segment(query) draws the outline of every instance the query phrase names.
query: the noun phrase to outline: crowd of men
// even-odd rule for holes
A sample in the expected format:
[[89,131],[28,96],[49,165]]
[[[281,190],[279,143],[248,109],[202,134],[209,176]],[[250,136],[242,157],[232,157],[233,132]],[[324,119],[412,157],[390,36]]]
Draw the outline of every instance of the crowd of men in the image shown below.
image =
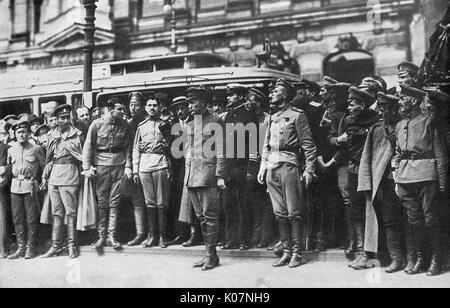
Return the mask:
[[[39,223],[50,210],[53,243],[44,258],[60,256],[66,249],[70,258],[78,257],[77,236],[80,198],[96,203],[94,224],[99,234],[92,247],[100,251],[106,245],[120,250],[122,245],[117,238],[117,227],[124,197],[129,196],[134,209],[136,236],[126,245],[148,247],[182,244],[184,248],[205,243],[207,256],[193,266],[208,270],[220,265],[216,247],[245,250],[254,247],[272,249],[278,258],[273,267],[287,266],[294,268],[302,265],[302,250],[312,243],[318,252],[340,245],[339,240],[345,237],[345,254],[351,261],[348,266],[359,271],[371,267],[385,245],[391,261],[385,272],[392,273],[403,270],[410,275],[426,272],[429,276],[439,275],[444,269],[449,244],[447,203],[449,131],[447,125],[447,107],[450,97],[437,89],[421,87],[417,82],[418,67],[407,62],[399,65],[398,86],[390,89],[380,76],[367,76],[357,87],[325,76],[320,84],[307,80],[296,83],[281,79],[272,84],[268,94],[259,88],[249,88],[239,84],[228,84],[225,106],[215,103],[213,90],[203,87],[188,88],[186,95],[172,100],[165,93],[130,93],[126,101],[116,96],[100,102],[94,116],[88,107],[55,106],[41,118],[28,114],[7,116],[2,121],[0,151],[0,258],[35,258]],[[11,210],[17,249],[9,255],[7,215]],[[93,184],[94,195],[86,199],[80,191],[86,181]],[[263,141],[263,147],[251,147],[253,140]],[[255,124],[256,130],[246,130],[249,124]],[[41,203],[48,205],[45,212]]]

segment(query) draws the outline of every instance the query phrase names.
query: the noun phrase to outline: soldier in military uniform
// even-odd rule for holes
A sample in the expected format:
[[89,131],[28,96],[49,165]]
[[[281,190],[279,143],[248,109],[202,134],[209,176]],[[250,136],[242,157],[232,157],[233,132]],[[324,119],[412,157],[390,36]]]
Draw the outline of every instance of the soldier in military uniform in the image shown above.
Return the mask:
[[[182,244],[183,247],[190,247],[202,244],[203,240],[199,222],[196,217],[190,201],[187,194],[187,188],[184,184],[185,172],[185,157],[176,154],[183,153],[183,143],[176,144],[171,149],[171,155],[173,182],[171,188],[171,215],[175,222],[170,224],[176,232],[176,238],[169,244],[172,245]],[[172,130],[172,138],[175,140],[185,140],[186,136],[187,123],[193,120],[193,116],[189,113],[189,104],[185,95],[174,99],[171,108],[176,114],[178,121],[174,123]]]
[[420,106],[427,92],[416,88],[400,84],[400,112],[406,118],[398,124],[396,129],[397,141],[395,163],[396,174],[395,172],[396,190],[403,206],[407,209],[409,223],[413,232],[413,239],[417,254],[417,261],[415,266],[406,273],[412,275],[426,271],[428,266],[425,254],[426,244],[429,239],[432,252],[432,259],[427,275],[432,276],[439,275],[442,271],[442,250],[440,232],[441,232],[439,203],[437,200],[438,192],[445,193],[447,184],[448,158],[443,139],[432,119],[421,112]]
[[[212,98],[211,94],[208,90],[201,88],[189,88],[187,97],[190,105],[190,109],[194,116],[194,120],[187,124],[187,139],[185,155],[186,163],[185,185],[188,189],[187,192],[194,208],[196,214],[200,221],[202,231],[206,246],[206,257],[194,265],[194,267],[201,267],[204,271],[213,269],[219,265],[219,259],[216,250],[219,228],[219,215],[220,207],[218,202],[219,190],[225,189],[226,163],[224,149],[224,124],[221,119],[211,114],[207,109],[208,103]],[[210,143],[213,141],[214,146]]]
[[243,85],[235,84],[229,84],[227,87],[227,97],[228,103],[227,107],[227,112],[222,115],[225,124],[236,129],[227,131],[226,141],[234,140],[234,143],[227,150],[227,164],[228,170],[227,183],[227,187],[224,193],[226,224],[225,230],[226,234],[226,242],[221,249],[236,249],[247,250],[249,247],[251,228],[250,220],[251,222],[251,210],[245,198],[246,184],[246,174],[249,158],[249,145],[250,141],[248,131],[244,131],[244,135],[240,133],[245,129],[239,125],[246,125],[250,123],[256,123],[255,116],[250,113],[244,106],[247,89]]
[[[292,106],[292,99],[295,94],[294,88],[285,80],[279,79],[270,95],[271,104],[277,106],[278,111],[271,116],[265,140],[261,167],[257,178],[261,185],[266,181],[274,212],[278,220],[280,238],[283,249],[283,254],[279,260],[272,265],[276,267],[283,266],[288,264],[291,268],[300,266],[302,261],[302,215],[305,205],[305,192],[300,183],[304,181],[307,188],[313,183],[316,161],[316,150],[307,119],[303,111]],[[301,152],[305,155],[306,168],[302,175]]]
[[99,235],[98,241],[94,243],[93,248],[98,250],[103,248],[107,243],[115,249],[120,249],[121,245],[116,238],[117,233],[116,228],[118,216],[118,207],[120,199],[120,186],[121,180],[124,174],[130,179],[132,178],[131,146],[133,138],[131,134],[127,123],[122,117],[122,113],[118,112],[114,110],[114,100],[111,99],[105,102],[100,102],[99,106],[102,112],[102,117],[94,121],[89,129],[83,151],[83,173],[88,177],[96,176],[96,193],[98,201],[98,218],[97,227]]
[[244,106],[251,113],[256,116],[258,123],[256,132],[250,132],[250,140],[258,140],[258,147],[250,150],[249,157],[249,161],[247,171],[247,180],[246,191],[247,201],[252,210],[253,230],[253,237],[251,243],[258,248],[267,248],[273,242],[274,238],[275,217],[267,193],[267,189],[266,185],[260,185],[257,180],[257,176],[261,165],[261,150],[260,146],[265,136],[265,132],[268,126],[268,122],[270,115],[263,110],[268,104],[269,100],[266,94],[260,90],[255,88],[251,88],[248,93],[247,99]]
[[[379,231],[384,228],[386,236],[386,240],[391,260],[391,264],[385,271],[388,273],[394,273],[402,270],[403,259],[402,256],[402,209],[395,191],[395,184],[393,178],[393,172],[392,163],[395,151],[395,128],[400,119],[398,112],[398,97],[378,92],[378,108],[382,115],[382,119],[370,129],[362,156],[359,173],[358,191],[366,193],[366,213],[368,213],[366,220],[365,245],[365,251],[374,253],[378,252]],[[358,269],[366,269],[370,260],[367,258],[365,264],[362,261]]]
[[[142,186],[140,182],[136,183],[126,177],[122,180],[126,181],[127,192],[131,199],[134,209],[134,213],[136,229],[136,237],[127,243],[128,246],[140,246],[147,236],[146,227],[146,217],[145,200]],[[128,122],[131,136],[135,136],[139,125],[144,121],[147,115],[145,109],[146,98],[139,92],[133,92],[129,94],[129,109],[131,118]]]
[[18,246],[17,251],[8,257],[10,259],[17,259],[23,257],[30,259],[36,257],[37,231],[39,220],[39,204],[37,196],[39,181],[43,169],[45,165],[45,154],[41,147],[33,145],[29,142],[31,131],[30,124],[26,121],[18,121],[13,126],[17,143],[8,150],[8,155],[7,162],[10,174],[12,174],[11,190],[11,202],[15,232]]
[[57,107],[54,113],[58,120],[58,126],[50,133],[47,150],[46,165],[43,176],[42,186],[48,186],[48,191],[52,207],[53,221],[52,242],[52,246],[48,252],[42,257],[45,258],[56,256],[62,252],[64,244],[64,220],[67,219],[67,235],[68,253],[70,258],[76,258],[79,254],[77,246],[76,225],[79,192],[80,186],[80,168],[82,160],[82,132],[71,125],[71,117],[72,107],[69,105],[62,105]]
[[336,138],[336,145],[348,151],[349,159],[348,165],[349,175],[348,190],[350,194],[350,220],[355,231],[356,244],[359,255],[357,259],[349,265],[357,264],[364,254],[365,210],[365,194],[357,192],[358,184],[358,178],[359,166],[367,135],[370,127],[377,123],[379,118],[377,113],[369,108],[375,102],[375,98],[367,92],[355,87],[350,87],[349,92],[349,115],[344,118],[341,123],[339,129],[338,138]]
[[398,82],[399,84],[403,84],[411,86],[416,86],[417,84],[417,80],[418,72],[420,68],[416,65],[414,63],[408,62],[403,62],[398,65]]
[[169,122],[165,122],[160,118],[161,104],[158,100],[151,98],[146,103],[145,109],[148,115],[147,119],[139,124],[135,136],[133,150],[133,167],[134,179],[136,183],[142,183],[147,211],[148,228],[149,230],[148,239],[143,243],[143,247],[153,247],[159,244],[162,249],[168,247],[168,214],[170,187],[170,166],[168,156],[170,141],[171,127]]

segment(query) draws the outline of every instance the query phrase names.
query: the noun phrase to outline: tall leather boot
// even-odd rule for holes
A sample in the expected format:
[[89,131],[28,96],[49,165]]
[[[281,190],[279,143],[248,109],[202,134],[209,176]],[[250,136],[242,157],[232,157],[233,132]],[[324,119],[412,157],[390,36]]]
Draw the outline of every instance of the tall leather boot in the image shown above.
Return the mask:
[[292,250],[292,255],[291,259],[289,263],[289,268],[294,268],[298,267],[302,265],[302,254],[303,232],[303,227],[302,222],[300,218],[294,218],[290,220],[291,226],[291,236],[293,245]]
[[36,257],[37,255],[36,249],[37,243],[37,234],[38,224],[28,224],[27,248],[26,252],[25,259],[32,259]]
[[385,273],[394,273],[398,272],[402,270],[402,259],[401,240],[400,231],[396,228],[386,228],[386,234],[387,244],[391,260],[391,265],[386,268]]
[[413,239],[412,230],[407,221],[407,219],[405,216],[404,221],[405,240],[406,248],[406,254],[407,264],[405,269],[403,270],[406,272],[411,271],[414,267],[417,261],[417,254]]
[[415,275],[423,273],[427,271],[426,259],[425,254],[425,228],[421,227],[417,227],[412,229],[412,235],[415,248],[416,252],[416,262],[414,266],[411,270],[408,271],[404,271],[409,275]]
[[142,243],[142,247],[144,248],[148,248],[153,247],[158,245],[158,227],[157,229],[158,221],[158,217],[157,208],[147,208],[146,211],[147,215],[148,231],[148,236],[146,240]]
[[431,227],[433,228],[429,228],[430,240],[432,252],[432,255],[431,264],[427,273],[427,276],[437,276],[441,274],[442,274],[443,268],[443,253],[442,249],[441,240],[440,228],[438,227]]
[[365,254],[364,249],[364,244],[365,228],[363,223],[354,223],[355,237],[357,249],[356,256],[355,260],[348,265],[349,267],[354,268],[355,268],[356,264],[363,265],[365,265],[359,261],[361,261],[361,260],[367,264],[368,260],[368,256]]
[[201,226],[203,231],[205,240],[206,248],[206,256],[202,267],[202,271],[206,271],[211,270],[219,266],[220,260],[217,254],[217,250],[216,250],[218,238],[218,226],[213,226],[209,225],[204,221]]
[[77,238],[76,221],[76,217],[74,216],[68,216],[67,218],[68,222],[67,229],[67,236],[68,250],[68,254],[69,258],[73,259],[78,257],[79,253],[77,245]]
[[48,252],[41,257],[42,258],[49,258],[61,255],[63,251],[63,218],[58,216],[53,216],[52,235],[52,245]]
[[146,237],[145,228],[145,208],[141,207],[135,207],[134,210],[135,221],[136,227],[136,236],[134,239],[127,243],[128,246],[137,246],[142,244]]
[[282,244],[283,253],[279,260],[273,264],[273,267],[279,267],[283,266],[288,265],[292,256],[291,248],[290,231],[290,223],[288,218],[280,217],[278,217],[278,222],[280,239]]
[[164,208],[158,208],[158,220],[160,239],[159,244],[161,248],[167,248],[169,244],[168,235],[168,229],[167,231],[168,225],[168,218],[167,209],[163,207]]
[[347,246],[345,249],[345,255],[347,259],[351,260],[355,258],[355,227],[351,220],[350,209],[347,205],[344,210],[345,216],[345,221],[347,229]]
[[22,228],[20,231],[16,231],[18,230],[17,226],[15,226],[16,232],[17,248],[16,252],[8,256],[8,259],[13,260],[25,257],[26,251],[26,247],[25,232]]
[[114,208],[110,208],[109,215],[108,231],[108,235],[107,244],[113,248],[113,249],[118,250],[122,248],[122,244],[118,242],[116,238],[116,230],[118,215],[118,208],[116,207]]
[[109,211],[109,209],[105,208],[98,208],[98,218],[97,227],[99,238],[93,245],[93,248],[97,250],[101,250],[102,249],[106,246],[107,230]]
[[184,247],[192,247],[201,244],[203,235],[202,234],[198,227],[198,226],[193,225],[192,227],[191,225],[191,235],[187,242],[185,242],[181,245]]

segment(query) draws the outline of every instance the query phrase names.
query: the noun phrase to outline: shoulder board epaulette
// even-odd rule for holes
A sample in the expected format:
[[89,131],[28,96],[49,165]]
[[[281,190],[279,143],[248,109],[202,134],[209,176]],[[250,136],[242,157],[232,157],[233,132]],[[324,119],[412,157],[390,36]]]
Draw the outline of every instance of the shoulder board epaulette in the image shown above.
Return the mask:
[[291,110],[292,110],[296,112],[298,112],[304,114],[304,111],[303,110],[293,106],[292,108],[291,106]]
[[141,126],[148,122],[149,119],[148,118],[146,119],[140,123],[139,122],[139,126]]
[[312,101],[308,104],[310,105],[317,108],[321,107],[321,104],[317,102],[313,101]]

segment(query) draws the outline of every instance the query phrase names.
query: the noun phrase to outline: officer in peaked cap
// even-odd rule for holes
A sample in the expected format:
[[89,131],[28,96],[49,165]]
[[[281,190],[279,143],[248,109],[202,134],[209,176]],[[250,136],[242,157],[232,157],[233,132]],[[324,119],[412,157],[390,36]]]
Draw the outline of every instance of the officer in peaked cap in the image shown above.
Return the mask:
[[416,65],[414,63],[408,62],[403,62],[398,65],[398,82],[402,84],[407,84],[411,86],[412,86],[416,85],[418,72],[420,68]]
[[212,98],[212,92],[211,90],[204,87],[191,87],[187,89],[187,100],[188,102],[196,99],[206,100],[209,104],[209,100],[213,99]]
[[[272,265],[278,267],[288,265],[292,268],[300,266],[302,262],[303,223],[301,218],[306,204],[300,200],[306,200],[304,191],[298,183],[298,179],[302,178],[302,171],[307,187],[311,186],[314,176],[316,161],[316,149],[309,126],[308,120],[303,111],[292,106],[292,99],[295,94],[295,90],[287,81],[279,79],[270,95],[271,103],[274,112],[269,121],[269,131],[266,135],[265,144],[262,156],[261,168],[258,174],[258,180],[260,184],[267,183],[268,191],[271,199],[274,212],[278,222],[280,238],[283,253],[279,260]],[[304,170],[301,162],[306,161],[306,166]]]
[[46,148],[48,144],[48,134],[50,130],[50,128],[45,124],[44,124],[37,127],[34,133],[34,139],[35,139],[37,144],[41,145],[42,147]]
[[328,76],[324,76],[321,82],[321,85],[322,87],[330,84],[337,84],[338,82],[338,81]]
[[377,96],[378,92],[386,92],[387,88],[387,86],[386,81],[382,78],[378,76],[374,75],[371,75],[371,76],[364,78],[361,83],[359,87],[361,89],[365,90],[371,94],[375,97]]
[[48,191],[52,207],[53,221],[52,230],[52,246],[42,258],[49,258],[61,253],[65,241],[63,233],[64,221],[67,221],[67,245],[70,258],[76,258],[79,254],[77,246],[77,233],[76,226],[78,203],[79,188],[81,183],[79,167],[82,159],[82,132],[74,127],[71,122],[71,115],[72,109],[71,105],[65,104],[57,107],[53,113],[58,122],[58,126],[51,131],[48,136],[47,157],[46,164],[52,168],[45,168],[51,171],[43,173],[43,185],[48,187]]
[[[248,131],[245,132],[244,144],[239,140],[237,131],[231,129],[226,131],[226,140],[233,140],[234,144],[227,149],[227,158],[228,176],[227,188],[224,192],[225,212],[226,225],[225,223],[225,243],[221,249],[235,249],[248,250],[250,242],[251,224],[247,223],[251,220],[251,210],[245,194],[246,188],[246,171],[249,163],[250,145],[250,136]],[[227,85],[227,112],[221,115],[225,123],[229,127],[234,127],[243,124],[244,126],[250,123],[256,123],[256,118],[254,114],[245,108],[247,88],[242,85],[233,83]],[[244,146],[241,150],[240,146]]]
[[[448,158],[442,138],[436,138],[439,134],[439,130],[433,123],[433,119],[421,112],[421,105],[426,95],[425,91],[400,83],[400,111],[404,119],[396,126],[396,154],[395,161],[397,192],[402,204],[407,211],[409,224],[412,230],[414,246],[417,252],[415,266],[406,273],[412,275],[422,273],[428,270],[428,276],[438,275],[442,272],[443,262],[441,236],[441,223],[440,210],[436,203],[439,189],[444,195],[447,189]],[[431,265],[427,261],[425,250],[428,243],[430,244],[432,253]],[[424,235],[429,234],[429,239]]]
[[162,108],[166,108],[170,107],[171,102],[169,98],[169,95],[163,92],[157,92],[155,95],[155,99],[160,103]]

